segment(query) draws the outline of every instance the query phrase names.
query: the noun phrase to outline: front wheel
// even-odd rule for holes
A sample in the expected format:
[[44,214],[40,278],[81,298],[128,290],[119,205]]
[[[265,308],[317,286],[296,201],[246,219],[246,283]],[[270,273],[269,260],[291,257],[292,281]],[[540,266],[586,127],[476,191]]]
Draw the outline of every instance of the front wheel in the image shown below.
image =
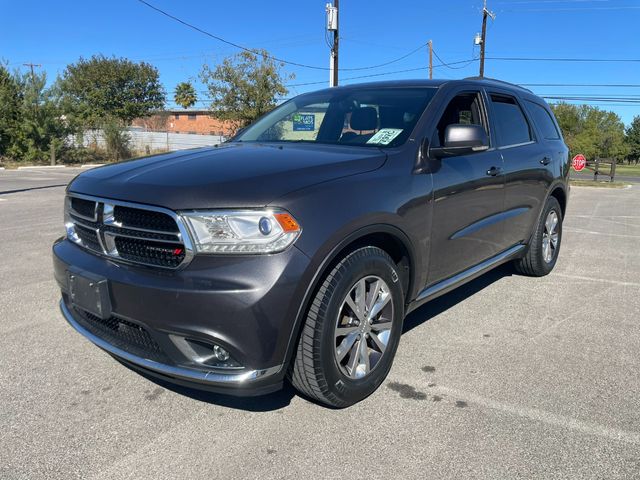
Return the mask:
[[403,294],[395,264],[386,252],[376,247],[364,247],[353,252],[340,261],[325,278],[310,307],[299,342],[296,356],[289,374],[292,384],[302,393],[322,403],[336,407],[347,407],[365,398],[375,391],[388,374],[400,339],[404,314]]
[[558,200],[554,197],[549,197],[544,208],[538,224],[529,244],[527,252],[524,257],[515,261],[515,266],[517,271],[523,274],[531,276],[544,276],[551,272],[555,265],[557,260],[561,244],[562,236],[562,211]]

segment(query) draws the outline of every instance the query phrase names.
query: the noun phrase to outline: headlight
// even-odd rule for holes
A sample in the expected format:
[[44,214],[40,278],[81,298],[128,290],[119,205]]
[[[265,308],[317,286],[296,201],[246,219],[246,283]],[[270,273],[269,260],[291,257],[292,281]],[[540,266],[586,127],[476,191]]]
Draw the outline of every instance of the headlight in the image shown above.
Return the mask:
[[274,253],[282,251],[292,244],[301,233],[301,228],[294,218],[287,212],[280,210],[219,211],[205,211],[181,212],[182,216],[186,222],[193,237],[196,253],[216,253],[223,254],[246,253],[251,254]]

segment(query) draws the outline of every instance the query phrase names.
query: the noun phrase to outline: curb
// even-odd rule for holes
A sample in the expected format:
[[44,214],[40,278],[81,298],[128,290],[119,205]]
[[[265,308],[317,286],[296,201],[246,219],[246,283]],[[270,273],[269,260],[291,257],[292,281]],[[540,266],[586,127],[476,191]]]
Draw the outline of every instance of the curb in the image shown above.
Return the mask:
[[42,169],[53,169],[66,168],[66,166],[64,165],[57,165],[53,166],[23,166],[17,167],[17,170],[23,170]]
[[5,167],[0,167],[0,171],[4,171],[5,169]]
[[82,169],[94,168],[97,167],[103,166],[106,164],[84,164],[79,167]]

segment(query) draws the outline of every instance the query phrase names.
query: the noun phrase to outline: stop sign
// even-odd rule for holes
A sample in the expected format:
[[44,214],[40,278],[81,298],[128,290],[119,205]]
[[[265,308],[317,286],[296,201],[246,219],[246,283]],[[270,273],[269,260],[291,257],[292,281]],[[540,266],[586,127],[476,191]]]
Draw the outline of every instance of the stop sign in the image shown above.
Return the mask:
[[578,154],[573,158],[572,162],[572,166],[574,170],[578,172],[582,170],[586,167],[587,162],[586,157],[582,154]]

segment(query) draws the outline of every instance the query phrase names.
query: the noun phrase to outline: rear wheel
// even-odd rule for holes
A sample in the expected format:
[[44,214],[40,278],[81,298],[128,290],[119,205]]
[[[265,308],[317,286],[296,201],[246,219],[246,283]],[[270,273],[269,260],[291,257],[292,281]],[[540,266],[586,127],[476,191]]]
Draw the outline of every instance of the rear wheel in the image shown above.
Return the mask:
[[531,276],[542,276],[546,275],[552,271],[557,260],[561,244],[562,236],[562,211],[558,201],[555,197],[549,197],[548,199],[530,243],[527,252],[524,257],[515,261],[516,270],[523,274]]
[[403,293],[394,262],[384,251],[376,247],[364,247],[353,252],[340,261],[327,276],[317,293],[309,310],[290,373],[290,381],[302,393],[322,403],[336,407],[347,407],[365,398],[376,390],[386,377],[391,366],[400,338],[404,313]]

